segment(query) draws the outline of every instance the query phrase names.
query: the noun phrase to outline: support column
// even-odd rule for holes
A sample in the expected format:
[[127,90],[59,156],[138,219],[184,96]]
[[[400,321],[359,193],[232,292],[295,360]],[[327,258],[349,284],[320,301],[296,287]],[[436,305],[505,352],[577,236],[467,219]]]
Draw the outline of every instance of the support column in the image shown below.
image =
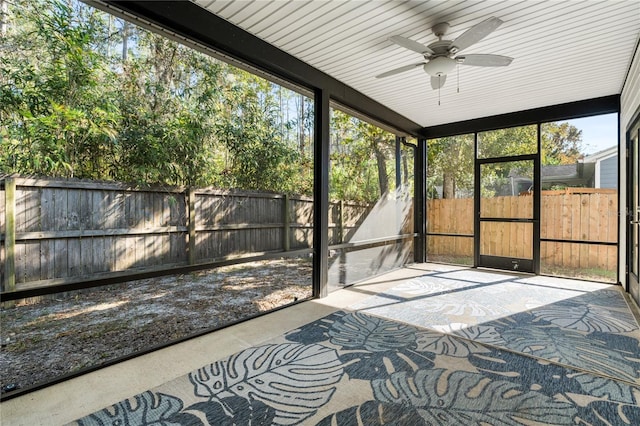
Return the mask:
[[533,256],[533,273],[539,276],[541,268],[541,243],[540,239],[541,225],[541,170],[542,146],[541,123],[537,123],[537,156],[534,162],[534,175],[533,198],[533,248],[532,252]]
[[414,239],[414,260],[417,264],[426,262],[426,187],[427,147],[426,139],[419,138],[416,151],[415,160],[414,204],[414,233],[418,234]]
[[478,268],[480,261],[480,218],[481,196],[480,166],[478,162],[478,132],[474,132],[474,137],[474,239],[473,262],[473,268]]
[[315,93],[314,100],[315,111],[314,124],[314,192],[313,259],[313,297],[324,297],[328,295],[328,269],[329,191],[329,158],[330,136],[330,112],[329,105],[330,97],[327,90],[317,89]]

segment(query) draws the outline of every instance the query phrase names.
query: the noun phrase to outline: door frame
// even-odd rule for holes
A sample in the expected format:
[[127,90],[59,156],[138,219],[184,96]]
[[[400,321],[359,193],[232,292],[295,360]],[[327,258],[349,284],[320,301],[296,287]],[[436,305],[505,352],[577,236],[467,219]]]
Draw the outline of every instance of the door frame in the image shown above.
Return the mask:
[[[540,189],[541,185],[540,134],[540,127],[538,123],[537,130],[538,148],[537,153],[495,158],[477,158],[477,132],[476,136],[476,152],[474,164],[474,267],[485,267],[495,269],[501,269],[516,272],[540,273],[540,216],[541,196]],[[518,161],[533,161],[533,187],[532,191],[533,203],[532,218],[481,218],[481,182],[480,169],[482,165]],[[532,259],[527,259],[486,255],[481,255],[481,222],[520,223],[532,223]]]
[[[638,162],[635,166],[640,167],[640,128],[640,111],[638,111],[631,123],[626,132],[626,178],[626,192],[625,221],[623,226],[626,228],[626,251],[625,255],[626,285],[626,290],[639,305],[640,303],[640,271],[634,273],[634,262],[640,263],[640,259],[634,259],[633,240],[634,231],[638,232],[640,217],[640,200],[638,200],[638,195],[637,180],[634,186],[634,161]],[[640,256],[640,251],[636,251],[636,257]],[[637,141],[635,147],[633,143],[634,138]]]

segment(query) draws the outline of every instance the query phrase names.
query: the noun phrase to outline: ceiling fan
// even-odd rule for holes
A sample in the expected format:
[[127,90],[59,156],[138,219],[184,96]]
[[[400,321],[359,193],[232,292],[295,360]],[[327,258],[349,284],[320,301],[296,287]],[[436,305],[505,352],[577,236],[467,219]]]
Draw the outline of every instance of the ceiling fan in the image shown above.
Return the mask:
[[456,55],[461,51],[478,42],[498,28],[504,22],[498,18],[492,17],[470,28],[454,40],[444,40],[443,38],[449,28],[449,24],[445,22],[434,25],[431,30],[439,39],[428,45],[424,45],[408,38],[400,36],[393,36],[389,39],[398,45],[423,55],[425,60],[421,62],[401,67],[379,74],[375,78],[382,78],[411,70],[422,65],[425,72],[431,76],[431,86],[434,90],[439,89],[444,85],[448,73],[454,69],[457,64],[475,66],[490,67],[507,66],[512,62],[513,58],[505,56],[490,54],[478,54]]

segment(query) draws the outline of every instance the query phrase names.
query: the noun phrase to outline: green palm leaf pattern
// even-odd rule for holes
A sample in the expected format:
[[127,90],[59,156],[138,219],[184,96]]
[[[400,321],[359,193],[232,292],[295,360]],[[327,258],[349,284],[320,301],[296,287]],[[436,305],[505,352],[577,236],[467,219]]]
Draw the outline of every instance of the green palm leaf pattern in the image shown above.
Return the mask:
[[582,332],[594,332],[598,331],[602,332],[619,333],[631,331],[638,328],[634,318],[629,312],[621,312],[602,306],[587,304],[568,304],[563,304],[551,305],[545,308],[532,310],[532,313],[535,317],[552,323],[558,326]]
[[416,351],[421,352],[432,352],[438,355],[445,355],[455,357],[464,358],[468,357],[470,353],[485,353],[491,351],[484,346],[473,341],[457,338],[453,336],[432,331],[422,331],[417,333],[416,338]]
[[601,289],[596,291],[587,292],[581,295],[571,299],[569,299],[571,303],[582,304],[592,304],[614,308],[627,308],[627,303],[626,303],[622,292],[618,290]]
[[494,345],[504,345],[505,341],[502,337],[498,328],[490,325],[470,325],[470,326],[453,330],[452,334],[474,341]]
[[404,404],[399,404],[383,403],[376,401],[366,401],[365,403],[331,414],[320,421],[316,426],[371,426],[381,425],[399,426],[404,425],[419,426],[426,424],[416,409],[412,407],[408,407]]
[[[640,388],[637,387],[633,388],[626,384],[611,379],[584,373],[578,373],[572,377],[579,382],[583,390],[586,394],[601,398],[608,400],[617,401],[630,404],[635,404],[640,406]],[[634,394],[635,390],[637,397]]]
[[638,382],[640,364],[629,359],[618,351],[609,349],[605,342],[593,339],[589,340],[585,339],[583,335],[579,333],[552,326],[522,326],[503,331],[502,335],[508,343],[507,348],[552,361],[583,368],[603,374],[607,376],[634,382]]
[[542,424],[571,424],[576,411],[572,404],[557,401],[539,392],[520,389],[518,385],[507,381],[497,380],[493,381],[481,374],[459,371],[448,374],[445,369],[419,370],[414,376],[401,372],[395,373],[387,380],[372,380],[373,396],[379,401],[387,403],[404,404],[416,408],[426,423],[432,425],[477,425],[490,424],[496,426],[522,425],[521,419]]
[[328,333],[331,338],[331,343],[342,346],[344,348],[363,348],[373,352],[382,352],[399,349],[415,344],[415,327],[387,320],[358,313],[346,314],[341,320],[335,322]]
[[274,423],[284,425],[295,424],[314,414],[317,409],[328,402],[335,390],[335,385],[343,376],[343,368],[334,349],[314,344],[308,345],[287,343],[265,345],[244,350],[224,360],[213,363],[190,374],[190,380],[194,384],[196,395],[219,401],[233,396],[239,396],[251,401],[256,400],[275,409],[276,413]]
[[[179,414],[183,407],[182,401],[178,398],[160,393],[156,394],[150,391],[148,391],[133,397],[134,401],[126,400],[120,402],[77,421],[79,426],[128,425],[138,425],[142,426],[149,425],[165,425],[180,424],[178,418]],[[183,415],[182,420],[185,420],[187,415]],[[197,418],[192,418],[189,420],[197,420]]]

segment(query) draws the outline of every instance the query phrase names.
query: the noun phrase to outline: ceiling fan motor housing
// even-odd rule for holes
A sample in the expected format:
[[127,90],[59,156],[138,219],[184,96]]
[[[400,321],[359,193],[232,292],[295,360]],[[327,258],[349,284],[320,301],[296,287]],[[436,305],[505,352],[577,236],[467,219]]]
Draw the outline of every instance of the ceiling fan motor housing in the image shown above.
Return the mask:
[[445,56],[439,56],[432,59],[423,66],[424,71],[428,74],[432,76],[441,76],[447,74],[455,68],[456,62],[454,59],[449,58]]

